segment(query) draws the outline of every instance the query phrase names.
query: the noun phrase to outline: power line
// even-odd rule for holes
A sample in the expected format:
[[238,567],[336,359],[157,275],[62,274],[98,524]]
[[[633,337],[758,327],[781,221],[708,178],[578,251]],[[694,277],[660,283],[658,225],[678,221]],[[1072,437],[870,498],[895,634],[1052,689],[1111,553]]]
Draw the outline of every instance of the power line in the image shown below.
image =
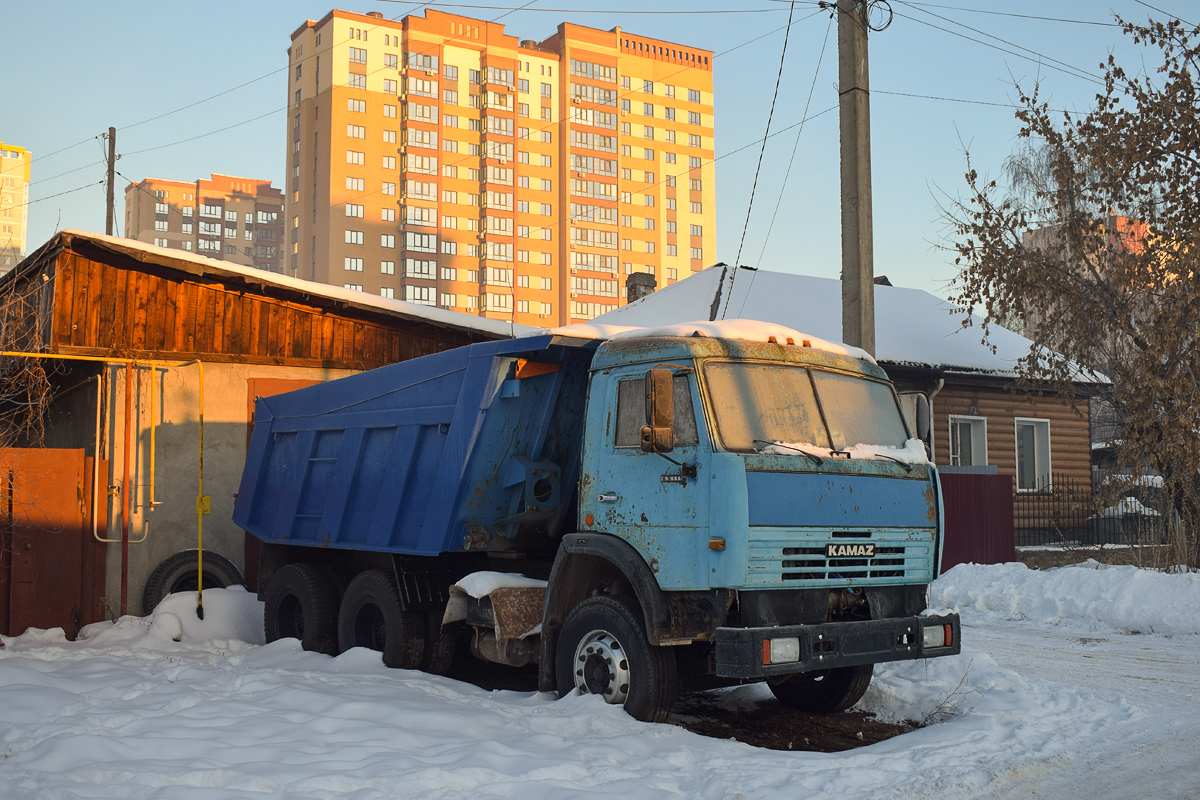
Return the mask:
[[[1090,81],[1099,85],[1104,85],[1103,79],[1093,74],[1038,52],[1013,43],[934,13],[918,8],[921,12],[996,40],[1019,50],[1023,50],[1031,55],[1007,49],[991,43],[935,24],[915,17],[896,12],[897,15],[915,22],[1022,59],[1060,71],[1075,77]],[[899,4],[904,0],[897,0]]]
[[790,27],[794,6],[794,1],[789,6],[789,13],[788,28],[784,38],[774,91],[770,107],[761,150],[759,155],[747,209],[747,213],[739,246],[734,262],[735,269],[740,262],[740,254],[744,245],[752,210],[756,189],[771,123],[777,100],[790,34]]
[[[760,265],[781,205],[789,176],[794,162],[803,128],[802,123],[797,131],[793,148],[780,189],[779,196],[766,233],[764,237],[763,246],[756,264],[756,268]],[[826,31],[816,66],[802,117],[806,117],[811,104],[828,39],[829,33],[832,27],[833,19],[831,15]],[[742,303],[744,308],[745,298]]]
[[90,183],[73,189],[60,192],[56,194],[47,196],[29,201],[25,204],[26,206],[67,194],[75,192],[95,186],[104,184],[104,179],[96,182]]
[[916,7],[938,8],[965,12],[1007,17],[1024,19],[1106,27],[1120,27],[1119,23],[1102,21],[1074,19],[1000,11],[985,9],[977,9],[958,6],[909,1],[905,4]]
[[1148,3],[1143,0],[1134,0],[1138,3],[1143,6],[1159,13],[1177,20],[1191,26],[1196,27],[1195,23],[1185,20],[1180,17]]
[[150,152],[197,140],[203,138],[236,128],[278,113],[281,111],[286,111],[288,107],[284,106],[246,120],[226,126],[222,128],[166,144],[123,153],[122,155],[127,156]]
[[[880,90],[872,88],[872,94],[878,94],[957,103],[970,104],[1013,109],[1020,109],[1025,107],[1010,103],[1004,103],[958,98],[954,98],[921,94]],[[1080,112],[1064,109],[1048,109],[1056,113],[1076,114]]]

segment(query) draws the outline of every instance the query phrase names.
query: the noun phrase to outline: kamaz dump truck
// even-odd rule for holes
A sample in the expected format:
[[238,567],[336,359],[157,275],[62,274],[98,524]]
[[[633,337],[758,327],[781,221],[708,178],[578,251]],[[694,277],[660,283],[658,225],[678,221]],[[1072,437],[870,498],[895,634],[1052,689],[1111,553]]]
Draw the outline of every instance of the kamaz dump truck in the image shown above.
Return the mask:
[[267,640],[294,636],[308,649],[333,654],[355,647],[378,649],[389,666],[444,672],[459,643],[479,659],[515,666],[537,664],[541,691],[595,693],[641,720],[666,720],[681,682],[710,686],[764,680],[782,704],[825,713],[849,708],[865,693],[875,663],[956,654],[960,650],[958,617],[926,612],[926,588],[938,572],[942,531],[938,476],[902,416],[896,392],[883,371],[865,353],[760,323],[705,323],[596,339],[564,329],[530,337],[472,345],[259,400],[233,520],[261,541],[259,594],[264,601]]

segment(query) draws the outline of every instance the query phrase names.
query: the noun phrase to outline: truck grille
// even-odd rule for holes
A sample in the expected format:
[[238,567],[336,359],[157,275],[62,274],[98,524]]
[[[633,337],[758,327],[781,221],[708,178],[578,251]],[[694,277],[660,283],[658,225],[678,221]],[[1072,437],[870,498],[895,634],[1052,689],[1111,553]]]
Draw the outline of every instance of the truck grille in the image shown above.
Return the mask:
[[[851,585],[884,585],[900,583],[926,583],[932,580],[932,562],[934,531],[927,529],[896,529],[860,531],[771,527],[749,529],[746,587],[763,588],[833,587]],[[827,557],[825,545],[835,541],[840,544],[874,544],[874,552],[871,556]]]

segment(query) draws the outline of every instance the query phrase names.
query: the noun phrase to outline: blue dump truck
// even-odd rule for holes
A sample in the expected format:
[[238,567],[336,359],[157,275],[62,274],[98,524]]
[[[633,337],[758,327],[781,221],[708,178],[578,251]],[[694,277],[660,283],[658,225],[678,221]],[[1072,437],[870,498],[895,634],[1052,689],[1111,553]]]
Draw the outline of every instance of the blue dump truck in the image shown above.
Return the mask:
[[389,666],[445,672],[457,648],[484,660],[514,666],[537,664],[541,691],[596,693],[641,720],[665,721],[679,688],[765,681],[782,704],[817,712],[843,711],[864,695],[875,663],[956,654],[960,649],[958,616],[926,611],[926,588],[938,572],[942,530],[938,475],[907,428],[895,390],[882,370],[864,353],[762,324],[705,324],[595,338],[565,329],[530,337],[472,345],[259,400],[233,520],[261,541],[259,589],[268,641],[295,636],[306,649],[335,654],[356,646],[378,649]]

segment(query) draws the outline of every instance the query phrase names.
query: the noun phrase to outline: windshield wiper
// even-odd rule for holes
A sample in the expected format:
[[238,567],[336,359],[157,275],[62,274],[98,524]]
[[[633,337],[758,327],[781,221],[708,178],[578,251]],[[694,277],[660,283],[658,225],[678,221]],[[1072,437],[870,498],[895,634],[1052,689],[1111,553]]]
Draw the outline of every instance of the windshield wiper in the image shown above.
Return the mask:
[[[907,473],[911,473],[914,469],[910,464],[897,458],[881,453],[872,453],[870,457],[877,458],[882,458],[898,464],[904,468]],[[844,455],[848,460],[851,456],[849,451],[831,451],[835,455]]]
[[769,446],[773,446],[780,447],[792,450],[813,460],[819,466],[823,464],[824,459],[814,454],[793,446],[771,441],[759,439],[754,439],[752,443],[760,443]]

